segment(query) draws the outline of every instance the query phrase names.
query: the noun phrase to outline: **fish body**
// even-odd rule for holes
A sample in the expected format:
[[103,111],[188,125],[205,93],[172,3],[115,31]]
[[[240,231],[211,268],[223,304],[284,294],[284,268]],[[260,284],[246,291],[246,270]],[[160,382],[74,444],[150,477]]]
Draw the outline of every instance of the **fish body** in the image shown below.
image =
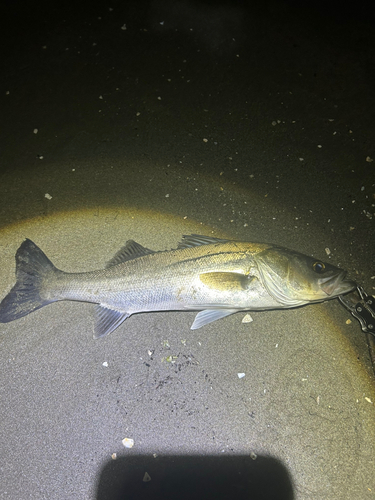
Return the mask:
[[56,268],[41,250],[30,240],[25,240],[16,253],[16,284],[0,304],[0,322],[8,322],[19,318],[50,303],[60,300],[71,300],[95,303],[97,318],[94,337],[103,336],[113,331],[128,317],[134,313],[169,310],[200,310],[191,328],[195,329],[218,319],[242,310],[263,310],[295,307],[310,303],[323,301],[351,291],[357,286],[353,281],[347,280],[345,271],[313,258],[275,245],[233,241],[196,235],[185,236],[174,251],[152,251],[131,240],[120,250],[104,269],[82,273],[66,273]]

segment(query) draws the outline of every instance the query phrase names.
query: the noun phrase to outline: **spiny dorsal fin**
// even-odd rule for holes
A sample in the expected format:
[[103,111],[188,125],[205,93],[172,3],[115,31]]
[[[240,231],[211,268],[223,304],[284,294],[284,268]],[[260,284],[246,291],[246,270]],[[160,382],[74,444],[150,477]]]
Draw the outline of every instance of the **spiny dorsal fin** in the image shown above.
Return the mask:
[[209,244],[220,243],[225,243],[230,240],[217,238],[202,235],[194,234],[190,235],[183,235],[183,239],[178,245],[178,249],[190,248],[192,247],[205,245]]
[[155,253],[157,252],[146,248],[132,240],[128,240],[125,245],[125,246],[121,248],[111,260],[107,263],[106,268],[108,268],[139,257]]

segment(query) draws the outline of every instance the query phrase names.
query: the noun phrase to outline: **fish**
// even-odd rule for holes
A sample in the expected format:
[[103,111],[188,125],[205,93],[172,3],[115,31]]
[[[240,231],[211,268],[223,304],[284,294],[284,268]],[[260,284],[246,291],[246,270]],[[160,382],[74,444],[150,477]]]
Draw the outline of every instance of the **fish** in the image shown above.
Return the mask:
[[151,250],[132,240],[128,240],[125,244],[108,263],[104,269],[77,273],[68,273],[57,269],[41,249],[29,239],[24,240],[16,252],[16,283],[0,304],[0,322],[5,323],[16,320],[51,303],[62,300],[87,302],[96,304],[94,338],[102,337],[114,331],[130,316],[136,313],[163,311],[199,311],[190,328],[194,330],[239,311],[259,311],[292,308],[328,300],[350,292],[356,288],[356,283],[347,278],[344,270],[296,251],[272,244],[243,242],[192,234],[183,236],[176,249],[161,251]]

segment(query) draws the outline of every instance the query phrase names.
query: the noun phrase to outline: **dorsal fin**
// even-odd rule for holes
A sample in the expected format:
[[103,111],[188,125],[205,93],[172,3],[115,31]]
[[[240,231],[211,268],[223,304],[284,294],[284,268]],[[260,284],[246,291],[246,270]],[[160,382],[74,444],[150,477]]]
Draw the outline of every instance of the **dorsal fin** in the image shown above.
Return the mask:
[[192,247],[205,245],[209,244],[220,243],[225,243],[230,240],[217,238],[202,235],[194,234],[190,235],[183,235],[183,239],[178,245],[178,249],[190,248]]
[[136,259],[136,258],[155,253],[157,252],[146,248],[132,240],[128,240],[125,245],[125,246],[120,249],[111,260],[107,263],[106,268],[108,268],[130,260]]

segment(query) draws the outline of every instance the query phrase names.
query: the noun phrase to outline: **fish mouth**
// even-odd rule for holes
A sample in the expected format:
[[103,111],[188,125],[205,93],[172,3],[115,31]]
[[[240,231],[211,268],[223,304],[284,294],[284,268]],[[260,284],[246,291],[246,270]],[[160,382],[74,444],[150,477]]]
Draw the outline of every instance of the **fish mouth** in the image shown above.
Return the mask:
[[346,278],[347,273],[344,271],[333,276],[325,278],[321,278],[319,281],[319,286],[326,294],[330,296],[335,295],[339,295],[347,293],[355,289],[357,286],[355,282],[351,280]]

